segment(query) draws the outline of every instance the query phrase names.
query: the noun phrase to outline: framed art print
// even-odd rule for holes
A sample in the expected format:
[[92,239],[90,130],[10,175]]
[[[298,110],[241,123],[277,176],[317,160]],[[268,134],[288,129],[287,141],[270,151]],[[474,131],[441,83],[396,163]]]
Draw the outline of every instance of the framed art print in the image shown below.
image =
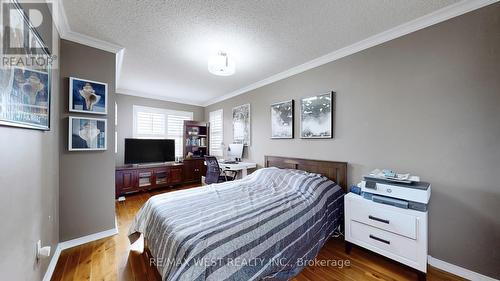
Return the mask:
[[3,60],[0,69],[0,125],[48,131],[50,127],[51,78],[51,51],[37,30],[31,23],[26,10],[22,8],[18,1],[1,1],[4,17],[2,28],[2,50]]
[[72,77],[69,78],[69,112],[74,112],[100,114],[107,114],[108,87],[107,83],[98,82],[94,81]]
[[250,113],[250,104],[245,104],[232,108],[233,132],[233,143],[241,143],[246,146],[250,146],[250,130],[251,126]]
[[291,100],[282,102],[271,104],[271,138],[276,139],[292,139],[294,136],[294,100]]
[[82,151],[103,150],[107,149],[107,119],[79,117],[74,117],[70,116],[69,119],[68,142],[68,146],[69,151]]
[[34,129],[45,130],[49,130],[50,126],[50,76],[48,72],[16,67],[0,69],[0,124],[4,125]]
[[302,98],[300,102],[300,137],[306,139],[316,139],[333,138],[333,104],[332,102],[333,92]]

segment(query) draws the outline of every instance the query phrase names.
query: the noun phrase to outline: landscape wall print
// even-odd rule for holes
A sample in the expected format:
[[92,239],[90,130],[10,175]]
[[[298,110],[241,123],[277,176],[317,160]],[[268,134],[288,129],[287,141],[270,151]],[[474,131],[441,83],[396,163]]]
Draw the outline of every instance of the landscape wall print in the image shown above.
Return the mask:
[[107,146],[107,140],[106,136],[107,130],[107,124],[106,119],[89,118],[77,117],[69,117],[69,150],[72,151],[101,150],[106,150]]
[[70,86],[69,101],[69,111],[74,112],[90,113],[99,114],[107,114],[107,84],[105,83],[71,77],[69,82]]
[[247,104],[236,107],[234,107],[232,111],[233,127],[233,143],[241,143],[246,146],[250,146],[250,129],[251,125],[250,120],[250,104]]
[[332,92],[304,98],[301,99],[301,110],[300,114],[301,128],[301,138],[332,138],[333,124],[332,119],[333,115],[332,100]]
[[294,103],[293,99],[288,101],[276,103],[271,105],[271,138],[276,139],[290,139],[294,137]]
[[0,68],[0,124],[5,125],[35,129],[48,130],[50,126],[50,81],[49,72],[28,69],[15,67],[10,68]]

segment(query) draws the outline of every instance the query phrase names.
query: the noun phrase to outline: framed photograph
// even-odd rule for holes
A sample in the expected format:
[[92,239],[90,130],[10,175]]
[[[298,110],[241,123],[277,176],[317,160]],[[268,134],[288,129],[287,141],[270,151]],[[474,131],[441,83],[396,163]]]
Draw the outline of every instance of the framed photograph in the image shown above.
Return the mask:
[[333,138],[333,106],[332,99],[334,92],[329,93],[321,94],[313,96],[302,98],[300,102],[300,137],[306,139],[316,139]]
[[246,146],[250,146],[250,141],[251,137],[250,132],[251,125],[250,104],[245,104],[232,108],[233,130],[233,143],[241,143]]
[[94,81],[72,77],[69,78],[69,112],[74,112],[100,114],[107,114],[108,87],[107,83],[98,82]]
[[107,149],[107,120],[105,119],[92,118],[80,117],[74,117],[70,116],[69,120],[68,141],[69,151],[82,151],[105,150]]
[[294,136],[294,100],[291,100],[282,102],[271,104],[271,139],[292,139]]

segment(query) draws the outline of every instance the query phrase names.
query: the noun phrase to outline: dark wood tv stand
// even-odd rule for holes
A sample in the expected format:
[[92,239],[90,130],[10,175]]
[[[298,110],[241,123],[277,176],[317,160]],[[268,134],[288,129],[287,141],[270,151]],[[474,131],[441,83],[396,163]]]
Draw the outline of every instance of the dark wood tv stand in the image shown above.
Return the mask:
[[201,182],[201,176],[205,175],[206,171],[203,158],[194,158],[192,159],[186,159],[181,163],[169,163],[146,165],[128,165],[116,167],[115,176],[115,194],[116,198],[123,195],[131,193],[147,191],[164,187],[188,183],[194,183]]

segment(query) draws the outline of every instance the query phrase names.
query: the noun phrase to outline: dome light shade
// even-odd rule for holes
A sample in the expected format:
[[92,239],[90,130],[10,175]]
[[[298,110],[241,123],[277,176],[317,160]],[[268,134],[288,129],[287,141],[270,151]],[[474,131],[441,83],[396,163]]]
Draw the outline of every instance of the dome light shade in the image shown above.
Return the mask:
[[227,53],[223,52],[219,52],[216,56],[210,57],[208,61],[208,71],[211,73],[215,75],[222,76],[229,76],[235,73],[235,64],[233,60],[229,57]]

